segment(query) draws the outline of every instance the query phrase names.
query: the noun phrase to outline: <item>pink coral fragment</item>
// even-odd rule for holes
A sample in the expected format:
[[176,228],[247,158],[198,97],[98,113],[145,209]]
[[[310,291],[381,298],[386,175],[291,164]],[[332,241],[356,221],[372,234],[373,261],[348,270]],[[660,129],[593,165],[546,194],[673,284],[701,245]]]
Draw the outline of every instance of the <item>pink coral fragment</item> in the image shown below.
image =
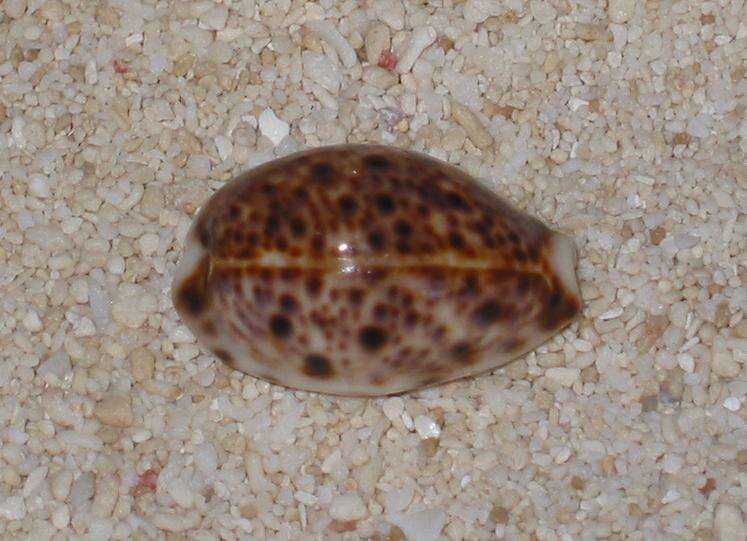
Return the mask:
[[391,50],[385,50],[381,52],[379,59],[378,66],[385,69],[392,71],[396,68],[397,62],[398,60],[396,56]]

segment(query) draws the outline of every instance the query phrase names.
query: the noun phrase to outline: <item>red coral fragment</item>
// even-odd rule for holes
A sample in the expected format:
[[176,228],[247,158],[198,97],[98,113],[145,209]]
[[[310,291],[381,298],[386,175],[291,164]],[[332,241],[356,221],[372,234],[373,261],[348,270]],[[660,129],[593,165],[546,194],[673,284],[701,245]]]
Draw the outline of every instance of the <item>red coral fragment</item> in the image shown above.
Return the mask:
[[391,50],[385,50],[381,52],[378,64],[379,67],[392,71],[395,69],[398,60],[396,56]]
[[155,491],[157,486],[158,472],[152,469],[145,470],[139,477],[137,488],[141,491]]
[[115,72],[121,74],[129,72],[129,69],[127,65],[122,61],[118,59],[114,59],[112,62],[113,67]]

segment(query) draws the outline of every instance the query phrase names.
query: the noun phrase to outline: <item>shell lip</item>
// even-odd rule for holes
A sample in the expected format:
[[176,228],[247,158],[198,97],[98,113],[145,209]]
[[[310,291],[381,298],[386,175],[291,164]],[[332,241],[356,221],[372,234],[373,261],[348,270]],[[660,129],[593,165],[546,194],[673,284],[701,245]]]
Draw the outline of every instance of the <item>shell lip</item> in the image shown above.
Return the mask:
[[577,249],[571,237],[557,232],[553,234],[551,242],[550,258],[551,266],[555,271],[560,282],[564,289],[574,297],[580,300],[580,291],[576,274],[576,269],[578,261],[578,254]]
[[207,257],[210,262],[211,257],[209,252],[198,239],[196,234],[195,225],[190,229],[185,239],[183,253],[181,260],[177,264],[173,275],[172,282],[171,293],[172,303],[183,319],[188,320],[188,315],[182,312],[178,298],[183,285],[193,277]]

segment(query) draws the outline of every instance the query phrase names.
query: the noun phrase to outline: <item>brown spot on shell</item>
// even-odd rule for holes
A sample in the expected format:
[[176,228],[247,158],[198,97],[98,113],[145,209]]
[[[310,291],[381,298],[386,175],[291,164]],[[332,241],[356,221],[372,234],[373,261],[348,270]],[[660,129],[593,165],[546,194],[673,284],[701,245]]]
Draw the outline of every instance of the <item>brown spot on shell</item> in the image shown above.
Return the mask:
[[372,376],[369,380],[371,384],[376,386],[380,386],[386,383],[386,379],[382,374],[378,373]]
[[338,202],[338,206],[342,214],[346,216],[349,216],[355,213],[358,207],[356,199],[350,195],[344,195],[339,198]]
[[350,303],[355,306],[359,306],[363,301],[365,297],[365,290],[358,288],[351,288],[348,293],[348,298]]
[[291,282],[299,278],[302,273],[301,269],[293,267],[285,268],[281,269],[279,275],[281,280],[285,282]]
[[449,242],[452,247],[457,250],[461,250],[465,248],[465,242],[463,237],[460,233],[454,232],[450,235]]
[[285,294],[280,297],[279,302],[281,309],[285,312],[295,312],[298,308],[298,302],[294,296],[290,294]]
[[325,239],[323,235],[317,233],[312,236],[311,242],[311,250],[314,255],[320,255],[324,251],[325,245]]
[[298,217],[294,217],[290,222],[291,231],[292,231],[295,237],[300,238],[304,237],[306,232],[306,224],[304,220]]
[[369,244],[373,250],[378,251],[383,250],[386,245],[386,239],[383,233],[379,231],[372,231],[368,236],[368,240]]
[[494,300],[483,302],[473,313],[473,321],[480,326],[487,326],[492,324],[501,319],[504,314],[504,311],[500,304]]
[[259,191],[267,195],[271,195],[275,194],[277,190],[275,186],[268,182],[261,182],[257,187]]
[[311,174],[313,179],[317,181],[322,183],[326,183],[330,182],[335,173],[334,169],[331,164],[323,162],[314,164],[311,168]]
[[455,192],[451,191],[446,193],[446,201],[451,208],[458,209],[464,209],[468,208],[468,205],[463,197],[459,194]]
[[394,212],[396,206],[393,198],[389,194],[381,193],[376,196],[375,201],[377,207],[382,213],[387,214]]
[[580,304],[577,298],[569,296],[564,296],[561,292],[557,291],[551,294],[547,300],[542,315],[540,319],[540,323],[544,329],[551,330],[570,319],[580,310]]
[[404,255],[409,254],[412,250],[411,245],[408,241],[403,239],[396,242],[396,249],[398,253]]
[[469,272],[464,276],[461,289],[459,291],[459,295],[464,297],[471,298],[476,297],[479,293],[479,282],[476,273],[472,272]]
[[395,225],[395,233],[399,236],[403,237],[407,237],[411,235],[412,231],[412,226],[407,222],[403,220],[399,220]]
[[196,229],[196,236],[200,245],[204,248],[208,248],[210,244],[210,233],[204,220],[198,222]]
[[318,276],[310,276],[306,281],[306,290],[313,298],[319,295],[323,286],[323,280]]
[[372,155],[365,156],[362,161],[364,167],[369,169],[376,170],[383,170],[389,168],[391,164],[388,159],[384,156],[380,154],[370,154]]
[[453,359],[460,364],[474,364],[478,359],[475,348],[469,343],[465,341],[461,341],[453,345],[450,351],[450,353]]
[[207,288],[207,284],[210,268],[209,257],[205,256],[198,265],[194,273],[185,280],[178,291],[175,301],[178,309],[182,309],[193,316],[199,315],[206,310],[209,304],[210,300]]
[[241,216],[242,212],[240,207],[237,205],[233,204],[229,206],[228,211],[228,216],[229,220],[234,221],[238,220]]
[[308,376],[316,378],[331,378],[334,374],[334,370],[328,358],[317,354],[310,354],[305,357],[304,361],[303,372]]
[[227,350],[220,348],[215,348],[213,351],[214,355],[217,357],[227,365],[232,368],[234,367],[235,361],[233,357]]
[[520,350],[526,344],[526,340],[518,337],[510,337],[502,342],[500,346],[503,351],[511,353]]
[[266,218],[265,223],[265,235],[271,236],[275,234],[279,231],[280,227],[280,222],[277,216],[271,215]]
[[202,324],[202,329],[205,334],[209,336],[213,336],[217,333],[217,329],[215,324],[213,321],[209,320],[205,320]]
[[361,345],[365,350],[373,352],[382,348],[385,344],[387,340],[387,335],[386,331],[379,327],[375,326],[367,326],[360,330],[358,338]]
[[271,318],[269,326],[270,330],[275,337],[282,339],[288,338],[293,333],[293,324],[286,316],[277,314]]
[[529,289],[530,285],[530,278],[528,275],[524,274],[520,276],[516,286],[517,293],[521,296],[526,294]]

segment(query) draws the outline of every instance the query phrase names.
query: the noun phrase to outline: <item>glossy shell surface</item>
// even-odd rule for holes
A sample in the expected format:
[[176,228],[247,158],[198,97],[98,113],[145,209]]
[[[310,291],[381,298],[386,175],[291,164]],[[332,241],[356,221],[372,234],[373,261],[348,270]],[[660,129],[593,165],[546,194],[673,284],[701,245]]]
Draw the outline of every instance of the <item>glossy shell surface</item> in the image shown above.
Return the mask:
[[421,154],[375,145],[321,147],[269,162],[243,174],[220,189],[200,210],[189,232],[173,284],[173,300],[178,313],[202,344],[232,368],[287,387],[348,396],[376,396],[412,390],[492,370],[540,345],[576,318],[581,306],[575,272],[575,251],[571,241],[508,203],[457,168]]

